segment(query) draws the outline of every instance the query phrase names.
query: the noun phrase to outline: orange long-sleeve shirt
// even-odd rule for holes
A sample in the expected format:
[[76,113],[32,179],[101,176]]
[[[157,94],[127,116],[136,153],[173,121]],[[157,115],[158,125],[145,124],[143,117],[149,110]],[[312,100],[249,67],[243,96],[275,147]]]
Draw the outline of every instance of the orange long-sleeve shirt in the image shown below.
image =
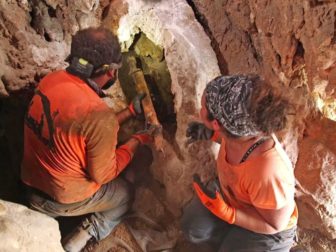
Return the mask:
[[24,130],[24,155],[22,164],[21,175],[22,180],[25,184],[38,189],[57,201],[63,203],[72,203],[81,201],[91,196],[104,184],[115,178],[125,168],[132,158],[132,154],[128,149],[126,145],[116,148],[119,125],[115,114],[84,81],[64,71],[60,71],[49,74],[42,79],[30,104],[25,121]]

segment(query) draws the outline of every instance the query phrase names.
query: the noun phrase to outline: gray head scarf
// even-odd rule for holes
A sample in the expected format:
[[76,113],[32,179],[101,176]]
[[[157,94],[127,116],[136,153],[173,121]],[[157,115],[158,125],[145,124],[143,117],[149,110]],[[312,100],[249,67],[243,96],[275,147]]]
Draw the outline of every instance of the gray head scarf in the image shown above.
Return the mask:
[[251,136],[258,135],[260,131],[248,111],[248,108],[250,101],[253,88],[253,80],[247,76],[239,75],[234,75],[232,76],[220,76],[209,82],[205,90],[205,95],[207,107],[210,114],[221,123],[224,128],[230,133],[237,136]]

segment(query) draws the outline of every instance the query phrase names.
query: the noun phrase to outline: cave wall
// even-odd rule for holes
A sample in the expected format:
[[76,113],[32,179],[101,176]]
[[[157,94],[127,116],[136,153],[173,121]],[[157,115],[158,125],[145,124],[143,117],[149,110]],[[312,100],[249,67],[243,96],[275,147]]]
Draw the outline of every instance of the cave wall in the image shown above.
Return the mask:
[[[327,96],[334,95],[336,66],[335,37],[336,4],[331,1],[306,0],[302,1],[278,1],[260,0],[256,1],[242,0],[220,0],[210,1],[192,0],[191,2],[203,18],[201,22],[206,23],[213,40],[218,44],[218,54],[222,55],[226,63],[221,69],[223,73],[259,73],[271,81],[281,81],[287,85],[307,85],[310,92],[316,91],[325,92]],[[300,71],[300,67],[304,68],[306,83],[297,83],[296,78]]]
[[[0,247],[0,251],[5,252],[16,252],[39,251],[60,252],[64,251],[60,243],[61,235],[59,230],[57,221],[41,213],[31,210],[24,206],[10,202],[4,201],[0,199],[0,236],[1,242]],[[44,230],[41,232],[41,227]]]
[[174,102],[177,124],[177,129],[172,141],[166,139],[162,151],[155,152],[155,159],[152,169],[154,176],[165,188],[165,192],[162,196],[168,209],[176,216],[181,215],[181,207],[192,197],[191,184],[192,174],[196,172],[208,178],[213,176],[214,158],[209,145],[196,145],[192,147],[185,145],[185,132],[188,122],[198,117],[201,95],[206,83],[220,73],[217,62],[216,56],[210,45],[210,41],[202,27],[195,18],[191,7],[184,0],[162,1],[142,1],[129,0],[125,1],[115,1],[111,4],[109,13],[103,22],[105,26],[118,14],[115,12],[123,8],[127,9],[120,19],[117,31],[123,50],[127,51],[133,40],[134,36],[141,31],[153,42],[164,49],[164,55],[172,81],[171,86]]
[[178,126],[174,141],[165,143],[164,152],[155,154],[155,162],[152,168],[153,176],[165,187],[160,198],[175,216],[180,216],[180,208],[192,195],[190,174],[198,171],[205,179],[214,175],[211,171],[214,164],[214,158],[209,145],[184,146],[184,133],[188,122],[197,117],[201,93],[207,81],[220,74],[258,73],[276,85],[281,85],[285,90],[290,89],[299,104],[311,99],[325,116],[317,117],[306,117],[313,112],[303,106],[292,123],[293,129],[282,136],[282,141],[296,166],[295,172],[298,184],[297,199],[300,211],[300,236],[311,251],[335,251],[336,225],[336,176],[335,123],[325,117],[333,118],[335,113],[336,59],[336,4],[326,0],[281,1],[255,0],[175,0],[168,1],[138,0],[34,1],[10,1],[0,0],[0,142],[1,155],[13,161],[5,163],[0,160],[1,172],[5,171],[6,190],[12,190],[13,185],[8,182],[7,177],[17,176],[21,150],[22,118],[26,104],[36,83],[49,71],[64,67],[64,59],[68,54],[71,35],[81,28],[102,24],[118,33],[123,49],[127,51],[134,35],[140,31],[156,44],[164,48],[165,56],[172,80],[172,87]]
[[0,96],[4,97],[22,89],[35,85],[37,81],[49,71],[66,66],[63,59],[69,54],[69,43],[72,35],[77,31],[86,27],[99,25],[104,14],[104,10],[108,7],[110,1],[106,0],[101,1],[97,0],[75,1],[60,0],[52,1],[48,0],[40,1],[36,0],[28,1],[10,1],[0,0],[0,30],[1,34],[0,41],[0,62],[1,66],[0,73]]

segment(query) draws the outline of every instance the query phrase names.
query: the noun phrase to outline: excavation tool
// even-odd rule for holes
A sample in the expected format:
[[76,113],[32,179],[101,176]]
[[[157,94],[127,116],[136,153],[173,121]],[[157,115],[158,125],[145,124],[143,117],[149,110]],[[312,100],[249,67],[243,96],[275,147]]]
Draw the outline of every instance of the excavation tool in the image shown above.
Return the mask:
[[[137,67],[137,64],[136,59],[134,56],[130,56],[128,59],[129,66],[131,75],[135,84],[137,93],[147,93],[146,97],[142,100],[142,104],[146,122],[147,123],[151,125],[157,126],[158,128],[162,129],[162,127],[157,117],[148,87],[143,73],[141,69]],[[164,152],[163,151],[163,141],[162,130],[160,130],[160,132],[154,136],[154,145],[156,149],[156,150]]]

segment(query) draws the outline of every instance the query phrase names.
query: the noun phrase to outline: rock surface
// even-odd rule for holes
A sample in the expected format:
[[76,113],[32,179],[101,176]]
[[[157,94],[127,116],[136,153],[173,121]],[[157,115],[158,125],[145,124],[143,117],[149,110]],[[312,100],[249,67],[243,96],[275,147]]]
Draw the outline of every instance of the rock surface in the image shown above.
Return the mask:
[[295,174],[298,182],[298,200],[301,217],[299,222],[300,227],[313,230],[318,231],[326,236],[330,239],[336,239],[336,150],[335,144],[336,138],[336,122],[324,118],[320,120],[310,121],[305,133],[305,137],[300,141],[299,146],[300,150]]
[[[163,152],[155,152],[155,161],[152,167],[153,177],[161,185],[155,188],[160,201],[152,208],[158,210],[165,208],[175,218],[181,215],[181,207],[192,197],[191,174],[198,172],[206,180],[214,175],[214,155],[209,144],[197,144],[186,146],[184,133],[188,122],[197,118],[201,94],[207,82],[219,74],[258,73],[285,90],[289,89],[294,94],[293,98],[301,107],[291,123],[295,130],[281,134],[281,139],[290,155],[292,162],[296,164],[296,174],[298,182],[298,195],[300,235],[309,249],[313,251],[335,251],[333,246],[336,235],[335,211],[336,185],[335,178],[335,125],[332,121],[320,118],[305,124],[300,121],[312,112],[305,105],[305,100],[315,100],[316,106],[329,118],[335,117],[336,81],[336,3],[327,0],[279,1],[257,0],[174,0],[166,1],[144,0],[94,0],[76,1],[56,0],[8,1],[0,0],[0,97],[14,97],[16,93],[32,89],[48,71],[64,67],[64,58],[68,55],[70,38],[77,30],[101,24],[117,32],[124,50],[127,51],[133,41],[134,35],[141,31],[152,41],[163,48],[166,62],[171,75],[177,123],[177,133],[165,141]],[[0,100],[0,114],[7,120],[0,120],[0,138],[1,150],[13,146],[9,151],[12,161],[17,150],[17,142],[12,136],[20,137],[20,127],[12,127],[10,118],[23,117],[4,110],[7,100]],[[110,96],[125,99],[118,90]],[[116,109],[125,107],[124,103],[114,104]],[[149,192],[142,197],[152,197]],[[6,167],[12,165],[1,162]],[[171,223],[174,230],[176,223]]]
[[336,70],[335,35],[336,3],[329,1],[274,1],[260,0],[256,1],[236,0],[223,1],[219,0],[191,0],[202,16],[209,29],[213,39],[217,42],[219,51],[226,63],[221,72],[228,73],[259,73],[268,79],[275,82],[282,81],[285,85],[295,88],[307,88],[311,91],[317,91],[324,95],[335,97],[335,85],[334,74]]
[[318,141],[307,138],[302,141],[300,145],[300,153],[295,174],[298,181],[298,204],[300,211],[300,225],[301,227],[313,230],[317,230],[331,239],[336,239],[336,173],[336,155],[328,148]]
[[[177,131],[171,142],[166,141],[162,152],[155,153],[155,161],[152,167],[153,176],[165,187],[166,193],[164,201],[166,205],[176,216],[180,216],[180,207],[191,198],[191,182],[192,174],[196,172],[209,177],[214,166],[214,158],[208,145],[201,144],[190,147],[185,146],[185,132],[188,122],[197,118],[202,92],[207,82],[220,74],[215,54],[210,45],[210,41],[197,21],[190,6],[184,0],[160,1],[144,1],[128,0],[124,1],[128,7],[127,14],[120,19],[118,34],[125,51],[131,45],[135,34],[141,31],[153,42],[164,49],[165,57],[172,81],[172,89],[177,119]],[[109,16],[105,19],[109,21]]]
[[80,1],[67,1],[63,0],[53,1],[40,1],[36,0],[30,1],[10,1],[0,0],[0,62],[1,66],[0,73],[0,96],[6,96],[32,86],[36,85],[37,81],[48,72],[65,66],[64,60],[70,51],[69,44],[71,36],[77,31],[86,27],[99,25],[103,9],[108,5],[108,1],[98,1],[94,0]]
[[1,239],[0,247],[0,251],[5,252],[27,252],[31,251],[38,252],[43,252],[47,251],[52,252],[59,252],[63,251],[60,241],[61,239],[60,232],[58,228],[58,223],[53,219],[45,215],[29,209],[21,205],[1,200],[0,201],[0,241]]

